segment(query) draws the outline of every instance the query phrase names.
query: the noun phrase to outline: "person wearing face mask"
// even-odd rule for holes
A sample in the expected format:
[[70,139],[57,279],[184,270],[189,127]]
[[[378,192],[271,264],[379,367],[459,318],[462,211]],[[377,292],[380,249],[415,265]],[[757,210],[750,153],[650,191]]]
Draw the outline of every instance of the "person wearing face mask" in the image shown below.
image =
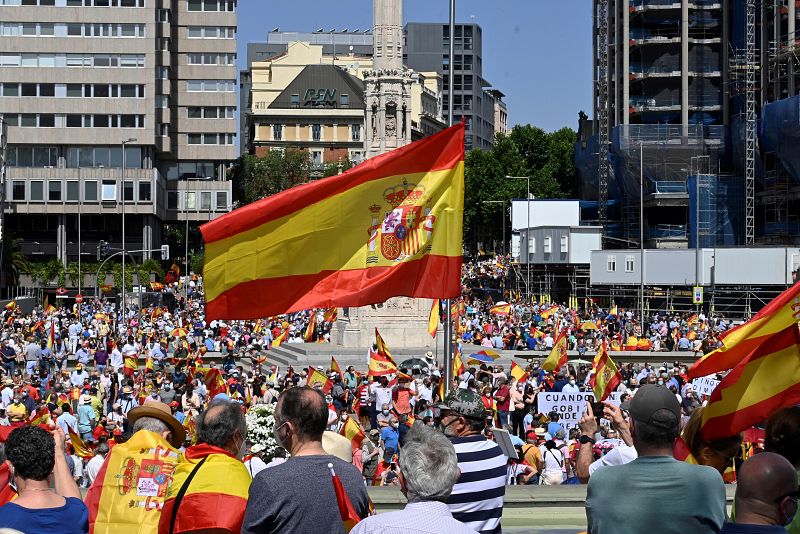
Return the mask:
[[28,414],[28,410],[22,402],[20,394],[16,393],[13,398],[13,402],[8,406],[7,411],[8,417],[11,423],[23,422],[27,420]]
[[524,386],[522,382],[516,381],[512,387],[510,393],[510,403],[512,410],[510,414],[511,416],[511,433],[518,436],[522,436],[524,433],[524,418],[526,414],[524,400]]
[[579,393],[580,391],[579,387],[576,385],[576,381],[575,377],[571,375],[567,384],[562,387],[562,392],[567,393]]
[[185,460],[176,466],[165,500],[157,532],[164,534],[173,533],[210,532],[239,534],[244,517],[251,477],[242,461],[247,430],[245,418],[237,402],[215,401],[197,419],[197,443],[187,448],[184,455]]
[[163,386],[159,391],[159,395],[164,403],[169,405],[172,401],[176,399],[177,395],[172,385],[171,381],[165,379]]
[[467,390],[456,389],[450,391],[446,396],[443,403],[438,405],[440,412],[440,427],[445,436],[449,438],[457,454],[459,468],[461,473],[447,502],[453,517],[478,532],[499,532],[505,493],[507,459],[498,445],[483,435],[487,413],[481,398],[475,393]]
[[334,493],[331,488],[331,466],[340,480],[358,516],[364,518],[369,512],[369,499],[362,475],[352,464],[327,454],[322,445],[322,437],[328,420],[327,407],[321,391],[306,387],[296,387],[283,391],[279,397],[274,414],[275,423],[273,434],[278,445],[290,452],[290,458],[282,464],[266,469],[257,475],[251,485],[241,534],[298,533],[313,531],[309,518],[327,533],[344,534],[345,530]]
[[399,424],[397,419],[392,419],[388,425],[382,428],[380,435],[383,444],[386,449],[391,448],[397,451],[399,448]]
[[737,486],[735,498],[736,518],[723,526],[719,534],[777,534],[789,532],[786,527],[792,523],[798,508],[798,483],[794,466],[785,458],[775,453],[765,452],[755,455],[742,464],[737,473]]

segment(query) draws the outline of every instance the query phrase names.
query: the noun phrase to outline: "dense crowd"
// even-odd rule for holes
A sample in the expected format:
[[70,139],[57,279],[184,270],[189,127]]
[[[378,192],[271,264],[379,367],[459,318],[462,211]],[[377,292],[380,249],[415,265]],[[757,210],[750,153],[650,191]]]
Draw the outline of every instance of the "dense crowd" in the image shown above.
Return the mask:
[[[557,412],[540,409],[540,394],[590,392],[591,366],[586,361],[547,372],[532,358],[515,373],[502,365],[465,356],[452,384],[442,384],[443,364],[430,353],[388,376],[371,376],[366,367],[277,367],[269,358],[272,343],[328,342],[335,313],[320,309],[259,321],[204,322],[202,279],[194,277],[183,287],[166,287],[179,297],[177,309],[128,307],[123,313],[103,299],[59,310],[44,305],[27,314],[14,305],[1,312],[3,383],[0,393],[0,433],[14,481],[15,500],[0,509],[0,525],[31,532],[119,531],[129,524],[147,524],[160,532],[306,532],[308,516],[340,533],[355,519],[369,516],[371,508],[366,486],[399,486],[410,500],[406,510],[363,519],[353,532],[395,532],[410,528],[420,532],[500,532],[506,485],[588,483],[587,516],[590,532],[642,532],[650,513],[669,502],[675,522],[662,532],[767,532],[737,529],[725,511],[723,482],[738,468],[740,493],[746,481],[757,496],[737,499],[737,518],[754,521],[753,505],[770,525],[789,524],[797,505],[797,478],[790,489],[785,467],[800,468],[800,409],[778,412],[764,432],[707,442],[699,434],[704,398],[694,391],[683,364],[628,364],[621,368],[617,402],[587,403],[577,424],[565,425]],[[626,345],[630,338],[647,339],[656,351],[675,343],[677,350],[707,351],[731,324],[719,317],[656,315],[643,336],[634,312],[589,306],[580,311],[564,306],[476,297],[466,293],[455,305],[460,343],[476,343],[487,349],[551,349],[561,334],[577,352],[595,351],[601,343]],[[141,473],[130,482],[144,504],[110,499],[105,491],[118,483],[112,473],[126,473],[125,458],[160,449],[169,466],[150,492]],[[465,265],[465,279],[477,275],[498,280],[507,274],[501,263]],[[353,518],[342,511],[331,472],[348,498]],[[254,429],[251,415],[266,408],[270,423]],[[636,507],[618,495],[628,483],[635,486]],[[763,487],[762,469],[771,469],[779,483]],[[226,502],[225,513],[207,502]],[[78,487],[89,488],[84,505]],[[202,483],[187,492],[196,476]],[[754,454],[762,448],[777,454]],[[669,485],[653,483],[668,477]]]

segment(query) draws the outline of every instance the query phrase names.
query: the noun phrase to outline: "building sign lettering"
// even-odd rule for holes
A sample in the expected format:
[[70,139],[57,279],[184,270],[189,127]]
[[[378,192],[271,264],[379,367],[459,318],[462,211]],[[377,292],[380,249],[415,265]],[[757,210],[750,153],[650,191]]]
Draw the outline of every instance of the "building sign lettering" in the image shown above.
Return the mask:
[[336,89],[314,89],[310,88],[306,90],[303,100],[303,107],[336,107]]

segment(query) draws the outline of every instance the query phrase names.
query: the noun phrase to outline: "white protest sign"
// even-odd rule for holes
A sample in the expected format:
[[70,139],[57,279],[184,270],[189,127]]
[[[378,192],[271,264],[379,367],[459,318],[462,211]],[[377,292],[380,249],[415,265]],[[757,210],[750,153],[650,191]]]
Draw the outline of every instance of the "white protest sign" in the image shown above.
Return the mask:
[[[559,414],[559,422],[567,430],[577,426],[580,419],[586,409],[586,402],[594,402],[595,398],[593,392],[575,393],[553,392],[540,392],[537,397],[538,401],[538,409],[540,413],[548,414],[549,412],[554,411]],[[621,393],[615,392],[609,396],[607,400],[613,404],[619,406]]]
[[716,388],[720,381],[716,379],[716,375],[710,375],[708,376],[702,377],[692,380],[692,386],[693,390],[700,395],[705,395],[710,396],[714,389]]

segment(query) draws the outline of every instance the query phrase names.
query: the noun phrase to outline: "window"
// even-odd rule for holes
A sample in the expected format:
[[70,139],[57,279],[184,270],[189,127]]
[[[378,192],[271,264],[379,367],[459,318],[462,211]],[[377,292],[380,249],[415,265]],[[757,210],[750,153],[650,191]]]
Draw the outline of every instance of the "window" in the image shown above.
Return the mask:
[[319,124],[313,124],[312,127],[312,141],[320,141],[321,139],[321,125]]
[[124,201],[128,202],[132,202],[134,199],[134,182],[130,181],[124,181],[123,194]]
[[89,202],[97,202],[97,181],[84,181],[84,201]]
[[197,210],[196,192],[186,192],[185,203],[184,209],[189,210]]
[[531,254],[535,254],[536,252],[536,240],[535,236],[530,236],[528,239],[528,253]]
[[157,95],[156,98],[156,107],[159,108],[168,108],[169,106],[169,97],[166,95]]
[[30,200],[36,202],[40,202],[44,201],[44,182],[36,180],[30,182]]
[[202,11],[202,4],[203,4],[202,0],[188,0],[188,11]]
[[635,256],[631,255],[626,255],[625,264],[625,272],[629,273],[633,273],[635,269]]
[[37,84],[33,83],[21,83],[21,96],[26,97],[33,97],[37,96]]
[[162,137],[166,137],[169,136],[169,123],[160,123],[156,125],[156,134]]
[[195,134],[191,133],[187,135],[188,139],[188,144],[191,145],[197,145],[202,144],[202,134]]
[[66,194],[66,200],[70,202],[79,201],[79,197],[80,191],[79,182],[71,180],[67,181]]
[[560,252],[563,253],[567,253],[568,251],[568,236],[563,234],[560,238]]
[[552,250],[552,246],[551,244],[552,238],[548,236],[544,238],[543,254],[551,254]]
[[101,200],[105,202],[112,202],[117,200],[117,182],[114,180],[103,180],[102,183]]
[[60,202],[61,198],[62,186],[61,181],[48,181],[48,200],[54,202]]
[[341,94],[340,97],[340,107],[345,108],[349,107],[349,94]]
[[156,22],[169,23],[171,19],[171,13],[170,9],[158,9],[156,13]]
[[19,181],[16,180],[12,182],[11,201],[25,201],[25,181]]
[[37,127],[37,116],[34,114],[20,114],[20,127]]
[[272,130],[273,140],[277,140],[278,141],[282,140],[282,137],[283,125],[278,124],[274,124],[273,126],[272,124]]
[[167,209],[174,210],[178,209],[178,191],[167,191]]
[[51,128],[55,127],[55,114],[39,114],[39,127],[44,127]]
[[151,182],[139,181],[139,202],[148,202],[152,201],[151,194]]
[[216,210],[227,210],[227,192],[216,192]]
[[351,140],[354,141],[361,141],[361,125],[359,124],[354,124],[352,125],[351,126]]
[[212,193],[205,191],[200,193],[200,209],[206,211],[210,211],[212,204]]
[[15,97],[19,96],[20,86],[16,83],[4,83],[2,87],[2,96],[6,96]]
[[292,94],[291,97],[291,107],[299,107],[300,99],[300,98],[299,94]]
[[607,258],[607,272],[615,272],[616,270],[616,256],[614,255],[608,255]]
[[323,152],[320,150],[312,150],[311,152],[310,150],[311,161],[312,165],[319,166],[323,164]]

